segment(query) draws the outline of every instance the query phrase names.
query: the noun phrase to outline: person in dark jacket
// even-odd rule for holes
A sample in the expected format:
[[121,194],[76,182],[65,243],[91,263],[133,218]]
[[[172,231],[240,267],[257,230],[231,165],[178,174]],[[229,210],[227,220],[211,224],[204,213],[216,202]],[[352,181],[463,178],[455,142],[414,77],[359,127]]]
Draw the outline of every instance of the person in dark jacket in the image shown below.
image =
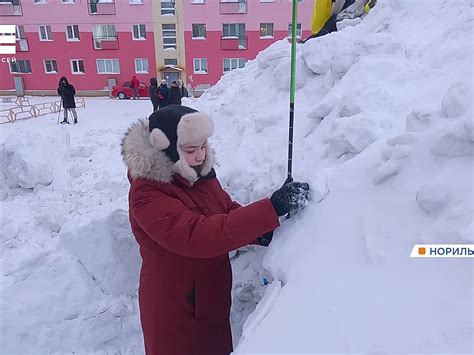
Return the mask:
[[143,119],[131,125],[122,140],[122,156],[127,167],[130,184],[129,199],[129,214],[132,231],[139,245],[142,259],[139,290],[140,317],[144,338],[146,355],[223,355],[232,352],[232,339],[229,319],[231,303],[232,274],[228,252],[249,244],[260,244],[267,245],[279,223],[279,217],[304,207],[308,199],[309,185],[305,183],[293,182],[285,184],[268,198],[243,206],[232,200],[222,187],[213,168],[214,158],[208,139],[213,133],[213,123],[208,115],[185,106],[170,105],[152,113],[148,120]]
[[68,79],[64,76],[59,79],[57,92],[60,97],[61,95],[62,106],[64,109],[64,118],[61,124],[69,123],[68,120],[68,111],[72,112],[74,120],[74,124],[78,124],[78,119],[76,110],[75,97],[76,92],[74,86],[68,83]]
[[171,84],[169,92],[169,104],[181,105],[181,100],[182,94],[177,82],[175,81],[174,80]]
[[155,78],[150,78],[150,82],[149,91],[150,98],[153,106],[153,111],[155,111],[157,110],[159,105],[158,90],[158,86],[157,79]]
[[159,88],[158,89],[159,107],[160,109],[168,105],[169,103],[169,89],[166,80],[162,80]]
[[178,86],[180,87],[181,91],[181,97],[189,97],[189,94],[187,89],[182,81],[183,80],[178,80]]

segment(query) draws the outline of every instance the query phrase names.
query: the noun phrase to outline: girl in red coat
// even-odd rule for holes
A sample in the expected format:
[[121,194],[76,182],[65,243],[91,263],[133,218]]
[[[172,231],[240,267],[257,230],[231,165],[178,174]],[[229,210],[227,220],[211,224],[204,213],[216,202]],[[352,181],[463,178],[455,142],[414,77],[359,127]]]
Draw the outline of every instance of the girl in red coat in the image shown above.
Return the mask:
[[213,125],[210,116],[184,106],[170,105],[153,113],[148,120],[141,120],[131,126],[122,141],[122,154],[128,169],[130,183],[129,202],[129,215],[133,233],[140,246],[142,261],[139,291],[140,314],[146,353],[150,355],[223,355],[232,352],[232,340],[229,319],[231,300],[232,273],[228,252],[252,243],[268,244],[274,229],[279,226],[279,217],[304,206],[308,196],[309,185],[295,182],[286,184],[274,193],[270,199],[264,199],[243,207],[233,201],[220,185],[213,168],[213,154],[208,141],[213,133]]

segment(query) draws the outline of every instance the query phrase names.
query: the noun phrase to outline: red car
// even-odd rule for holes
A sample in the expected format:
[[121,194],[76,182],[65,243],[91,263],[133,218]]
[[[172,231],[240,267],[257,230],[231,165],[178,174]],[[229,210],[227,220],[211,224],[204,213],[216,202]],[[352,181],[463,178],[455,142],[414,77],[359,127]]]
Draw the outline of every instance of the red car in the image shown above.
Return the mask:
[[[130,86],[130,81],[126,81],[123,85],[116,85],[112,87],[112,94],[111,92],[112,97],[116,97],[120,99],[127,99],[133,97],[133,90]],[[142,82],[140,82],[139,91],[139,96],[142,97],[149,97],[149,85]]]

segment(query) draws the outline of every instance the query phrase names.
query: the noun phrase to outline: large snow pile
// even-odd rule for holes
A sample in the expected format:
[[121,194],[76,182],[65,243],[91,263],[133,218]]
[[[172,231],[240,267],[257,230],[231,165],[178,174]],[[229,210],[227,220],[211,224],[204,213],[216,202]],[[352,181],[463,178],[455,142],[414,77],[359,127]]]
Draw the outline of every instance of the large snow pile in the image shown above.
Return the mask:
[[[233,323],[236,353],[473,353],[473,259],[409,259],[412,246],[419,243],[474,243],[473,206],[474,132],[472,108],[473,3],[465,0],[381,1],[360,24],[298,46],[294,178],[311,182],[312,202],[305,210],[282,224],[269,248],[249,247],[232,254],[234,274]],[[1,259],[0,352],[8,354],[79,353],[143,354],[136,290],[140,258],[126,219],[128,183],[120,154],[120,137],[130,123],[151,113],[151,102],[87,99],[87,109],[79,109],[79,126],[57,127],[55,115],[1,127],[0,162],[5,168],[0,194],[2,211],[0,255]],[[286,179],[290,45],[283,40],[271,46],[241,70],[232,71],[198,100],[185,100],[185,104],[210,112],[216,122],[216,134],[212,141],[218,157],[217,173],[225,188],[242,204],[267,196]],[[262,278],[271,282],[264,287]]]

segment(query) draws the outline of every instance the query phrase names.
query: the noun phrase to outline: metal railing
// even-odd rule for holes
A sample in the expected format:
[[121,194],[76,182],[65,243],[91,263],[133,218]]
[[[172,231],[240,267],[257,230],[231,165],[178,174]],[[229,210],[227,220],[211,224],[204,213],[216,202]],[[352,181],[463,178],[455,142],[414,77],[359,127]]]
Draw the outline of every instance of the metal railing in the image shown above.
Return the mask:
[[223,1],[221,0],[219,3],[220,14],[246,14],[247,12],[247,1],[241,1],[243,0],[237,1]]
[[9,2],[0,2],[0,16],[21,16],[23,15],[21,2],[18,0],[12,0]]
[[115,2],[108,2],[92,1],[88,1],[88,7],[89,15],[116,15]]
[[[0,124],[9,123],[13,123],[18,120],[26,119],[35,118],[42,115],[59,112],[62,108],[62,102],[58,101],[48,102],[30,105],[28,98],[19,98],[15,101],[17,104],[17,106],[6,109],[0,110]],[[76,108],[86,107],[85,100],[83,97],[79,98],[75,97]]]
[[119,44],[118,37],[116,36],[98,37],[96,36],[92,38],[93,42],[93,48],[97,50],[115,50],[119,49]]
[[232,37],[226,37],[222,36],[221,39],[221,50],[246,50],[248,47],[248,37],[246,36]]

